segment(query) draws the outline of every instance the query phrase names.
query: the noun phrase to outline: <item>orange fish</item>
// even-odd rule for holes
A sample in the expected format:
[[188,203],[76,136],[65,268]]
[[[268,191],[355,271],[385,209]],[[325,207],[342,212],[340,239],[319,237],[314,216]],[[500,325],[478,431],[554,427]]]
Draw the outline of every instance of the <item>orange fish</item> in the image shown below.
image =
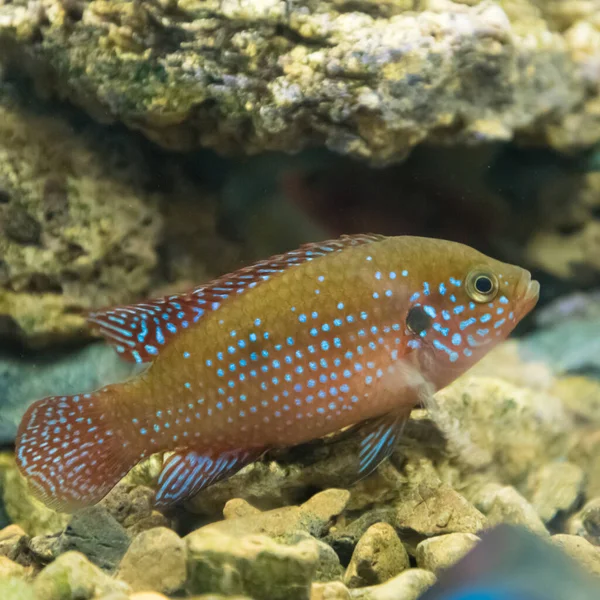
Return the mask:
[[255,263],[184,294],[90,314],[90,320],[126,360],[149,363],[148,369],[126,382],[109,386],[90,394],[47,398],[32,404],[21,421],[16,444],[17,465],[37,496],[50,507],[65,511],[100,501],[140,460],[157,452],[172,451],[160,474],[155,501],[158,507],[180,502],[208,485],[228,477],[270,449],[296,445],[357,424],[361,442],[358,476],[366,476],[390,455],[412,408],[432,393],[453,381],[508,335],[537,302],[539,286],[524,269],[493,260],[462,244],[425,238],[357,235],[311,245]]

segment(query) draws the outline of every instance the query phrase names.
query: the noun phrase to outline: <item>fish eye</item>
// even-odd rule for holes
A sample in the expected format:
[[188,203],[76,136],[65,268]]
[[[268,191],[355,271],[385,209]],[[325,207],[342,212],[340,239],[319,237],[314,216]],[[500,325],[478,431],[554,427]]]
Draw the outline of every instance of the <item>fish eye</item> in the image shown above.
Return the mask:
[[470,273],[466,280],[466,290],[468,294],[473,301],[482,303],[491,301],[497,294],[499,287],[497,278],[494,274],[483,270],[475,270]]
[[416,305],[409,310],[406,319],[406,325],[411,332],[418,335],[427,330],[431,327],[432,321],[431,317],[425,312],[422,306]]

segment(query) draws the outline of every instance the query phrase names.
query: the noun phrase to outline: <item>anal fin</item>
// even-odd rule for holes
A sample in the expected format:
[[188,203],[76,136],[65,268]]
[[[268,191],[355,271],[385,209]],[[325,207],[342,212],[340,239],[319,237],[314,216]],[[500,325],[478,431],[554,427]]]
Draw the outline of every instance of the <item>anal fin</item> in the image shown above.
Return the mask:
[[266,451],[263,447],[256,449],[230,450],[217,454],[200,453],[192,450],[179,452],[172,455],[165,461],[158,480],[158,487],[155,498],[155,506],[162,507],[177,504],[195,495],[203,489],[208,486],[233,475],[247,465],[256,460]]
[[392,454],[401,435],[409,415],[405,412],[400,413],[390,413],[368,421],[358,427],[361,438],[359,453],[358,479],[362,479],[371,473],[386,459]]

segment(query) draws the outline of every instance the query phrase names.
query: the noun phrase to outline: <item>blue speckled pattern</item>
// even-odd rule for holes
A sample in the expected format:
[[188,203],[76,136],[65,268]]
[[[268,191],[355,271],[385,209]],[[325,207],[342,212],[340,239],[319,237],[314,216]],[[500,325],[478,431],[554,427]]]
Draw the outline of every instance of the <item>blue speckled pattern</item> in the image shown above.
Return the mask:
[[[142,304],[95,313],[90,318],[126,360],[152,362],[144,373],[124,384],[106,387],[90,397],[50,398],[34,404],[22,422],[17,442],[19,467],[46,503],[63,509],[98,501],[137,461],[156,452],[174,451],[160,479],[158,505],[180,501],[215,481],[228,476],[270,448],[295,445],[364,421],[356,476],[365,476],[392,452],[410,410],[427,395],[448,384],[504,338],[537,300],[537,290],[524,270],[495,261],[457,243],[407,237],[357,236],[316,244],[256,264],[184,294]],[[489,296],[473,288],[475,275],[494,288]]]

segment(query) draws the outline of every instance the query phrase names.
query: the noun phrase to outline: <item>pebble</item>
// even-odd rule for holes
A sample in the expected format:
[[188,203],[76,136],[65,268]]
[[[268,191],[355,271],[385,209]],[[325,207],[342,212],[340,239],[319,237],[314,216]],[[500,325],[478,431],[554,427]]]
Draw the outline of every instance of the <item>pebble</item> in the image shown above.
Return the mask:
[[374,508],[362,514],[356,519],[348,524],[341,526],[332,527],[328,535],[322,539],[335,550],[343,564],[348,564],[350,561],[355,548],[359,540],[370,527],[377,523],[384,523],[393,524],[395,521],[395,510],[389,506],[384,508]]
[[586,540],[580,537],[566,534],[558,534],[551,537],[551,541],[574,559],[584,568],[594,575],[600,576],[600,548],[595,547]]
[[179,591],[185,584],[187,573],[187,548],[185,542],[173,531],[164,527],[160,527],[142,532],[134,538],[119,566],[117,577],[127,583],[135,591],[154,590],[169,594]]
[[27,545],[28,538],[23,529],[17,525],[9,525],[0,531],[0,556],[6,557],[12,560],[16,560],[24,551]]
[[378,523],[371,526],[360,539],[355,549],[345,575],[344,582],[349,588],[353,588],[377,585],[385,582],[409,568],[410,564],[408,554],[393,527],[386,523]]
[[303,531],[299,531],[285,537],[285,544],[296,544],[303,540],[309,540],[316,545],[318,552],[318,562],[313,582],[328,582],[341,580],[344,574],[344,569],[341,564],[338,556],[331,546],[322,541],[315,538]]
[[115,569],[129,547],[130,539],[125,530],[108,511],[105,507],[97,505],[82,509],[74,514],[71,520],[59,538],[56,545],[56,554],[62,554],[68,551],[74,551],[81,552],[94,564],[106,571],[110,572]]
[[130,595],[130,600],[170,600],[162,594],[155,592],[138,592]]
[[121,483],[115,487],[101,503],[101,504],[127,532],[132,539],[139,532],[158,527],[166,527],[170,524],[168,519],[158,511],[153,510],[153,504],[155,492],[148,487],[141,485],[133,485],[129,483]]
[[31,569],[23,566],[4,556],[0,556],[0,580],[7,579],[13,577],[24,579],[28,577],[31,573]]
[[233,498],[225,504],[223,511],[223,515],[225,519],[234,519],[253,516],[261,513],[261,511],[253,506],[245,500],[240,498]]
[[313,584],[311,589],[310,600],[351,600],[350,592],[344,584],[340,582],[331,582],[329,583],[317,583]]
[[397,529],[409,529],[421,535],[431,536],[457,532],[466,533],[476,533],[485,527],[486,520],[483,514],[478,510],[461,495],[446,484],[436,483],[432,485],[424,484],[410,490],[396,505],[396,512],[393,525]]
[[188,548],[188,574],[187,591],[190,595],[212,593],[227,595],[246,595],[253,598],[267,598],[271,600],[305,600],[309,597],[311,584],[315,577],[319,556],[317,545],[311,540],[303,540],[293,546],[279,544],[269,537],[261,535],[244,536],[228,535],[218,531],[204,531],[200,529],[185,537]]
[[3,600],[37,600],[33,586],[26,582],[16,578],[0,578],[0,597]]
[[479,493],[479,502],[483,505],[483,510],[487,515],[489,527],[502,523],[506,523],[523,526],[535,533],[545,536],[549,535],[548,531],[533,507],[513,486],[502,486],[498,484],[489,484]]
[[560,512],[572,510],[581,497],[585,480],[585,474],[582,468],[572,463],[566,462],[556,462],[545,465],[529,477],[528,488],[533,491],[530,496],[532,505],[543,522],[548,523]]
[[572,516],[567,525],[568,533],[574,535],[578,535],[584,538],[593,545],[600,546],[600,497],[589,500],[579,512]]
[[282,540],[298,531],[303,531],[315,537],[323,537],[327,532],[332,520],[344,510],[350,497],[350,493],[346,490],[336,489],[329,489],[315,495],[306,502],[299,506],[290,506],[263,512],[255,513],[238,518],[231,518],[214,523],[198,529],[196,533],[207,531],[239,536],[258,534],[265,535]]
[[85,600],[117,593],[128,594],[130,590],[126,584],[110,577],[92,563],[82,554],[78,552],[70,551],[61,555],[53,562],[42,570],[34,581],[34,587],[36,600]]
[[435,583],[436,577],[433,573],[420,569],[409,569],[384,584],[350,590],[350,596],[351,600],[416,600],[430,587]]
[[416,553],[417,566],[422,569],[438,573],[441,569],[447,569],[453,565],[466,555],[481,539],[475,535],[467,533],[452,533],[431,538],[423,541],[417,546]]

